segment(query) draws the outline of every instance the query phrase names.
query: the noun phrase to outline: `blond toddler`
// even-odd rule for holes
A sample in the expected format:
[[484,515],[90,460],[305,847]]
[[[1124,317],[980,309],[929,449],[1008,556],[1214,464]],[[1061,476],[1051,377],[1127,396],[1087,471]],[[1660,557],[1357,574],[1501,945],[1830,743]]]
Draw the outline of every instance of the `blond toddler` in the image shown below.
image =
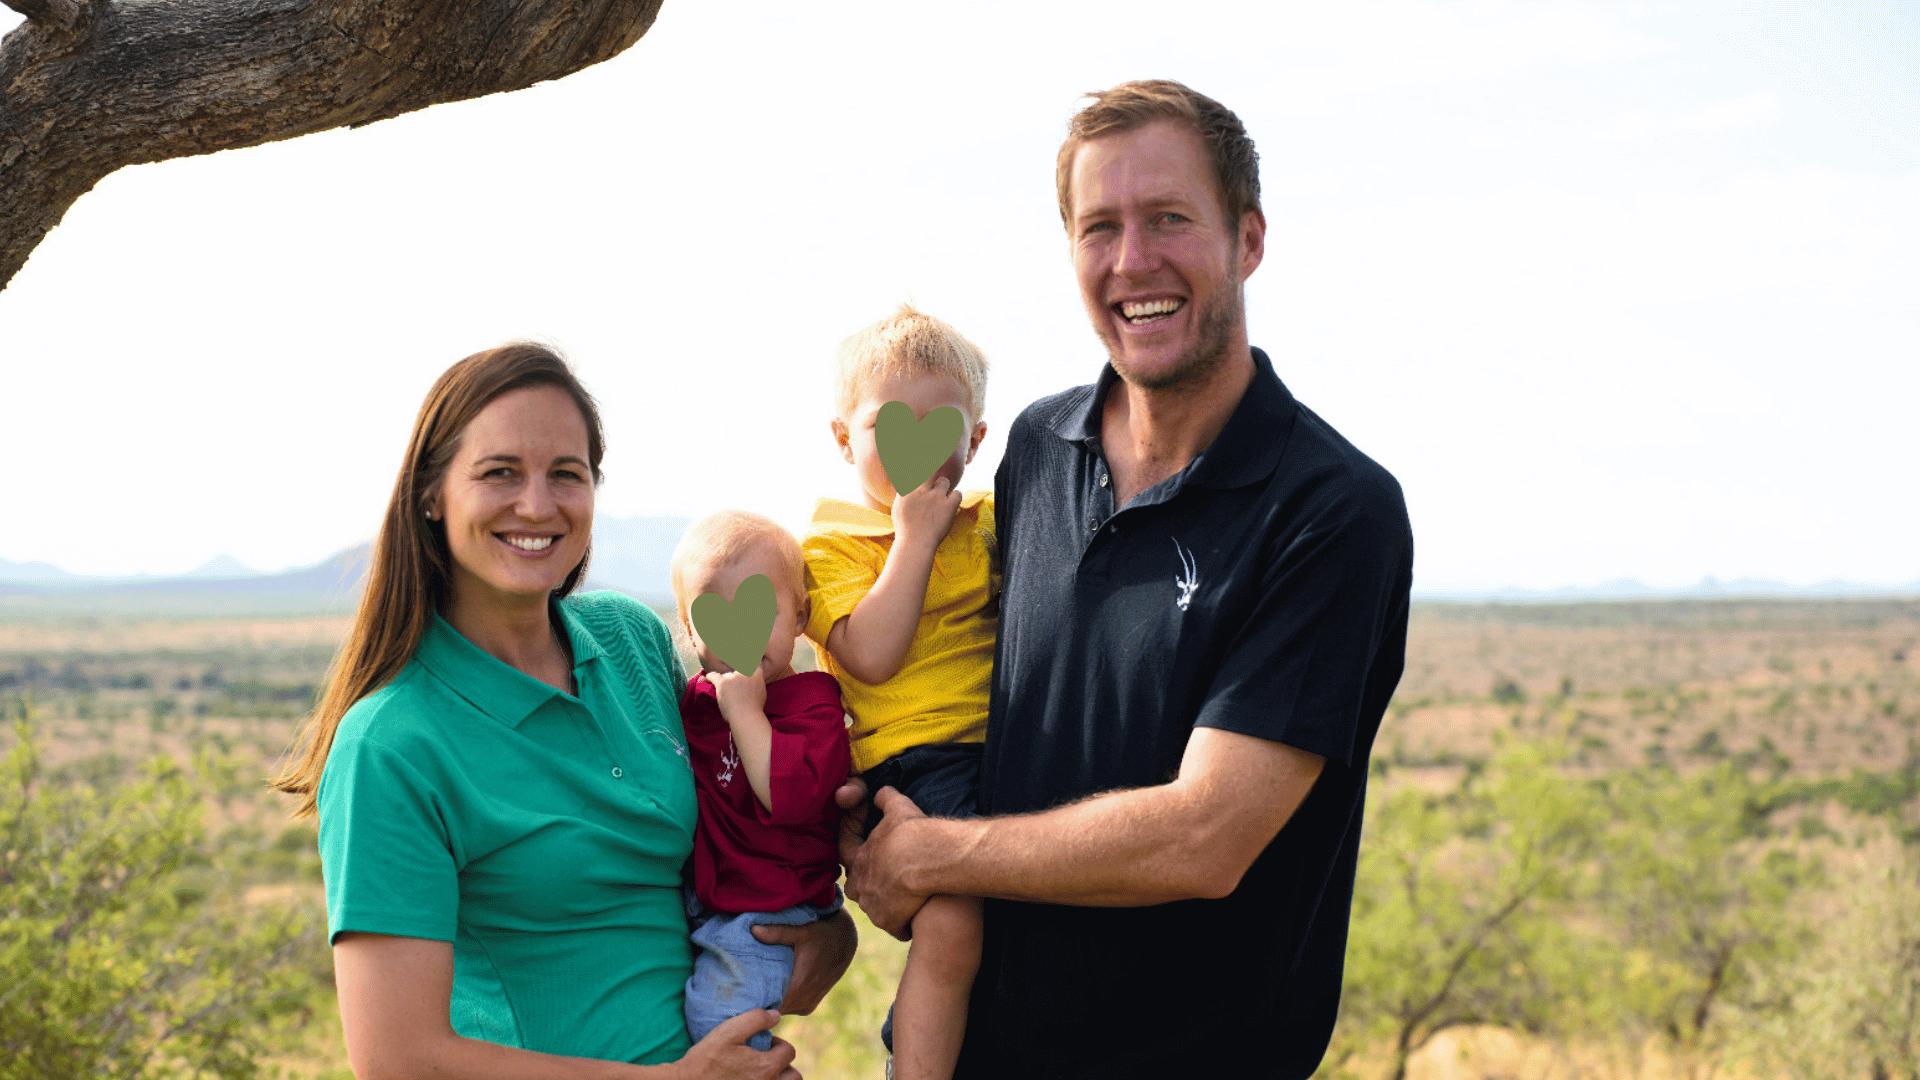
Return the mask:
[[[895,314],[853,335],[840,348],[833,434],[842,456],[856,468],[861,502],[821,498],[802,541],[811,609],[805,633],[818,646],[821,668],[838,678],[851,725],[853,766],[873,792],[892,785],[932,817],[974,817],[997,618],[995,543],[991,493],[959,491],[959,480],[981,443],[987,363],[978,349],[947,324],[903,305]],[[902,1080],[946,1080],[953,1072],[964,1034],[969,995],[981,956],[981,907],[977,897],[934,896],[913,916],[911,949],[889,1022],[895,1076]],[[919,419],[946,405],[959,410],[965,423],[953,453],[929,481],[897,495],[876,446],[875,419],[890,401],[903,401]]]

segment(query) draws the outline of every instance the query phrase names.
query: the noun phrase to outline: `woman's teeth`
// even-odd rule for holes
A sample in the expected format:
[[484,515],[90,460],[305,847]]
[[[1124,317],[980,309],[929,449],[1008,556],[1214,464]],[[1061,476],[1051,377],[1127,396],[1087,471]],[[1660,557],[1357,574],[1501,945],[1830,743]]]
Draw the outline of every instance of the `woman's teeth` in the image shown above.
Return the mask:
[[524,551],[541,551],[549,547],[555,539],[552,535],[542,537],[505,537],[507,542]]

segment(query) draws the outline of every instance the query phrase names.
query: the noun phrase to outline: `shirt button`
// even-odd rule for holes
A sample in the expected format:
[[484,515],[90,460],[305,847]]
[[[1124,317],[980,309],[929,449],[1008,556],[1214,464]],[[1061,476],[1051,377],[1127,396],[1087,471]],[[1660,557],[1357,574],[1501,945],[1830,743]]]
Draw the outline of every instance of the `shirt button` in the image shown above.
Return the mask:
[[616,766],[611,769],[611,775],[615,778],[620,778],[624,775],[622,769]]
[[1089,518],[1089,525],[1090,531],[1097,532],[1100,526],[1100,524],[1097,518]]
[[1098,478],[1098,483],[1102,488],[1109,486],[1110,480],[1109,474],[1102,472]]

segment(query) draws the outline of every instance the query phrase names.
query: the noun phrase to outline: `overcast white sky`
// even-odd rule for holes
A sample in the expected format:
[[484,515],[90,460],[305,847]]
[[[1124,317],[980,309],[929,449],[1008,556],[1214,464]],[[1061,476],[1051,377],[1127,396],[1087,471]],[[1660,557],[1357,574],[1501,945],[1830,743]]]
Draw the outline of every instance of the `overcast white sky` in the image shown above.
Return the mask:
[[667,3],[649,36],[613,62],[546,86],[266,147],[124,170],[81,199],[0,298],[0,450],[14,478],[0,514],[0,557],[98,574],[182,572],[225,552],[260,570],[308,564],[371,535],[423,392],[454,359],[515,336],[542,336],[565,347],[605,407],[610,445],[602,514],[689,515],[737,504],[799,524],[815,495],[853,490],[827,435],[827,367],[837,341],[907,297],[961,327],[993,360],[988,442],[968,481],[989,486],[1007,421],[1032,398],[1091,378],[1104,357],[1080,310],[1052,197],[1052,157],[1079,93],[1133,77],[1178,77],[1239,111],[1262,151],[1269,255],[1248,286],[1251,332],[1297,395],[1400,477],[1409,498],[1422,591],[1738,579],[1920,581],[1920,68],[1920,5],[1910,0],[1645,3],[1528,2],[998,3]]

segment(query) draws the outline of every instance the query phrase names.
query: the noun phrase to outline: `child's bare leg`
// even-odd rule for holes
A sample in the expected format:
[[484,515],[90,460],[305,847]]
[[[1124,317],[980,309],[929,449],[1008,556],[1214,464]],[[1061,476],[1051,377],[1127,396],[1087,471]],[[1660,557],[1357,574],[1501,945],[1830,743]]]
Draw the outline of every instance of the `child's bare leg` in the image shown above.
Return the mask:
[[950,1080],[961,1048],[972,984],[980,963],[982,940],[982,901],[973,897],[933,896],[913,918],[911,946],[893,1010],[894,1077],[898,1080]]

